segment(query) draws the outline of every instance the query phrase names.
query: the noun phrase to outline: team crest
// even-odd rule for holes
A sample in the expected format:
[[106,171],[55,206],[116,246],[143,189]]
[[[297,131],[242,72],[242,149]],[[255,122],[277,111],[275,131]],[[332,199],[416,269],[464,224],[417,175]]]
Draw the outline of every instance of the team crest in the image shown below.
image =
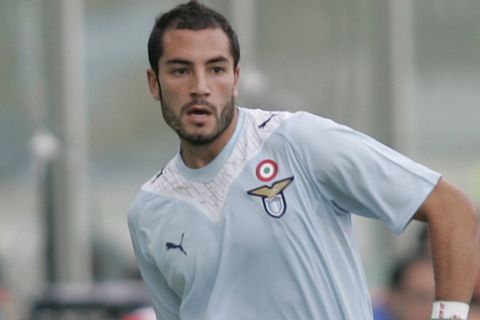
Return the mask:
[[264,186],[247,191],[249,195],[261,197],[265,211],[271,216],[275,218],[280,218],[285,213],[286,209],[286,204],[285,197],[283,192],[289,184],[293,181],[294,177],[291,177],[274,182],[271,186],[264,185]]

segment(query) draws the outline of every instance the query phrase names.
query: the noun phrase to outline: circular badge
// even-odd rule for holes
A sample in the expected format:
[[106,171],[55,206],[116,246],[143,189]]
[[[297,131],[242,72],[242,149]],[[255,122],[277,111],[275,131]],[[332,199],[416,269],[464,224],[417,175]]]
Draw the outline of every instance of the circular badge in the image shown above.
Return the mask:
[[259,180],[266,182],[270,181],[274,179],[278,173],[278,166],[277,164],[274,160],[268,159],[261,161],[258,165],[256,169],[256,174]]

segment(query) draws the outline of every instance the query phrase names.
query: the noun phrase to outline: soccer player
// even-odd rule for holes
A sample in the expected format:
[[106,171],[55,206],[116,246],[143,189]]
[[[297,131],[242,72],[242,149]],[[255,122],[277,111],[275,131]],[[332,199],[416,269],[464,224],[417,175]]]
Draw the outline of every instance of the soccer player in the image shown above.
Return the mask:
[[472,291],[476,268],[477,218],[475,206],[465,195],[435,172],[405,157],[363,134],[324,118],[307,113],[272,112],[242,108],[235,104],[240,76],[238,39],[227,20],[219,13],[193,0],[174,8],[157,19],[150,36],[148,50],[151,67],[146,73],[152,98],[160,101],[164,120],[178,135],[180,143],[179,153],[142,187],[129,212],[128,221],[139,269],[151,295],[158,320],[232,320],[247,319],[290,320],[345,319],[356,320],[373,319],[368,289],[352,230],[352,213],[379,219],[398,234],[414,219],[427,222],[431,234],[436,286],[436,299],[433,318],[450,319],[453,315],[465,320]]

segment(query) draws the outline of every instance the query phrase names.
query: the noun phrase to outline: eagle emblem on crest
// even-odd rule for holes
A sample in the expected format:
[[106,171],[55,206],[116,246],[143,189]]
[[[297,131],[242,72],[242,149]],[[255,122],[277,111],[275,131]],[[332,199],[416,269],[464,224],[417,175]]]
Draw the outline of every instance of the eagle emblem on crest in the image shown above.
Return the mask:
[[271,216],[275,218],[280,218],[285,213],[286,209],[286,202],[285,197],[283,192],[294,179],[294,176],[274,182],[270,187],[266,185],[247,191],[247,194],[254,196],[261,197],[264,208],[267,213]]

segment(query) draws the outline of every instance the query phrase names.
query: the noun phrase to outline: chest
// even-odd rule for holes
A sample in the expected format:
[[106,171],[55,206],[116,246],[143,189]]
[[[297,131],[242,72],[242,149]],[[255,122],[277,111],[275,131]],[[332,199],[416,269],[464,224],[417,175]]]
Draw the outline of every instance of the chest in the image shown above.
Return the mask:
[[[168,222],[163,229],[160,242],[165,244],[160,247],[160,267],[170,286],[180,296],[184,296],[193,289],[205,292],[211,292],[217,283],[232,277],[236,277],[253,265],[266,272],[273,265],[279,265],[297,250],[306,256],[311,252],[317,251],[316,247],[321,241],[323,230],[329,223],[322,215],[328,216],[328,207],[319,210],[319,201],[306,193],[308,183],[299,171],[285,162],[270,156],[261,155],[251,161],[237,177],[229,184],[199,184],[184,188],[186,197],[181,201],[172,201],[168,207]],[[251,269],[250,275],[256,271]]]

